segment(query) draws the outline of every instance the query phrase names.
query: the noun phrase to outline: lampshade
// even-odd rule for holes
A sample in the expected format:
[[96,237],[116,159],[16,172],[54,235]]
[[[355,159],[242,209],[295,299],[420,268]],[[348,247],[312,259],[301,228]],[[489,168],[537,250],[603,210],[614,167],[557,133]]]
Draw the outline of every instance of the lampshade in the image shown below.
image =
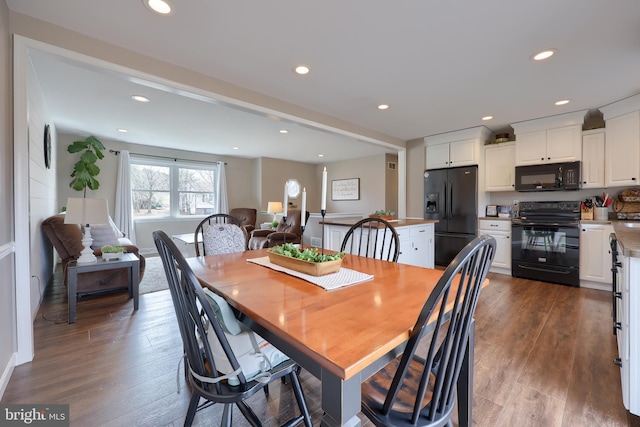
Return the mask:
[[267,212],[273,214],[280,213],[283,211],[283,207],[282,202],[268,202]]
[[64,222],[67,224],[105,224],[109,223],[108,203],[107,199],[83,198],[67,198],[67,209]]

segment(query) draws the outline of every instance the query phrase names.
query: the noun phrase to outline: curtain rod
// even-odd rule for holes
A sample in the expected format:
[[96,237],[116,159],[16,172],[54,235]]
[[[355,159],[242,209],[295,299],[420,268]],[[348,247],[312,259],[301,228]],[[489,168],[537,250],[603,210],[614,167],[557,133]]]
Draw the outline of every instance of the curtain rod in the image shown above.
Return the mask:
[[[158,158],[172,160],[176,162],[180,160],[180,161],[195,162],[208,163],[196,160],[179,159],[177,158],[164,156],[147,154],[130,152],[131,155]],[[117,156],[120,152],[120,150],[117,150],[109,149],[109,152],[112,153]],[[227,165],[227,162],[224,162],[224,165]]]

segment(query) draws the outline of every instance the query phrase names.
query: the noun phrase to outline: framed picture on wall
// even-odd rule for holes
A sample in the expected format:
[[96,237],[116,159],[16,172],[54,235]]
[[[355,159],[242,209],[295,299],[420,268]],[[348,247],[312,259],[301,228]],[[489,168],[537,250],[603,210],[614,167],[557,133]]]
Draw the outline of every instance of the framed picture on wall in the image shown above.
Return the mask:
[[331,192],[332,200],[336,201],[343,200],[359,200],[359,186],[360,178],[351,178],[349,179],[332,180],[332,185]]

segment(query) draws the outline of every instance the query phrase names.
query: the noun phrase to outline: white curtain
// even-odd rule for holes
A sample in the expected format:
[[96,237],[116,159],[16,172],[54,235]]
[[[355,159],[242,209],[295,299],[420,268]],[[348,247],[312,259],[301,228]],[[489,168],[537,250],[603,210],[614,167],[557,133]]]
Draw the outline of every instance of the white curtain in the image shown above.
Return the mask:
[[216,194],[216,199],[217,213],[223,213],[228,214],[229,210],[227,192],[225,164],[225,162],[217,162],[217,177],[216,181],[217,185]]
[[114,221],[118,227],[126,236],[131,241],[136,244],[135,230],[133,221],[132,206],[130,154],[128,150],[121,150],[119,154],[118,170],[116,186],[115,214]]

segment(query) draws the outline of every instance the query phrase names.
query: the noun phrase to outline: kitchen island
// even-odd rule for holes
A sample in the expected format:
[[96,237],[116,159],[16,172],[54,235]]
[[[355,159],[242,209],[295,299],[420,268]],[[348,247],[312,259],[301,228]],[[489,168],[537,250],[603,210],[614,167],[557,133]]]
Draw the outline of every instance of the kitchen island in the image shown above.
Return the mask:
[[617,255],[617,263],[612,267],[613,273],[613,331],[617,338],[618,354],[613,362],[620,366],[623,401],[624,405],[632,414],[640,415],[640,309],[640,246],[640,222],[624,221],[613,221],[613,227],[617,242],[617,254],[614,251],[614,257]]
[[[397,262],[429,268],[434,268],[434,223],[439,222],[435,220],[413,219],[397,219],[389,221],[396,230],[400,239],[400,254]],[[332,250],[339,251],[343,240],[350,227],[363,218],[361,217],[343,217],[324,221],[320,223],[324,228],[325,248]]]

